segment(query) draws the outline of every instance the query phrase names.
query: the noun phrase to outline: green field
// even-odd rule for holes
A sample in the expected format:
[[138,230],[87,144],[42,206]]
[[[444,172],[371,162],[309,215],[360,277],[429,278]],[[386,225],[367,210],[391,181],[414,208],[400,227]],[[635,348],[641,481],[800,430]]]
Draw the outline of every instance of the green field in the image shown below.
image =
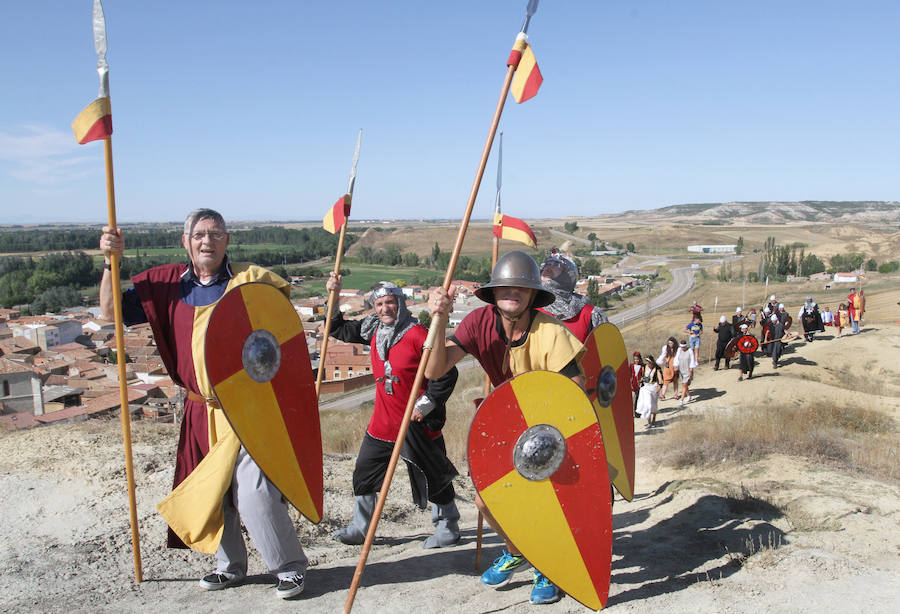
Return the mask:
[[[375,283],[382,280],[407,283],[416,276],[422,281],[428,278],[436,276],[442,280],[444,272],[426,268],[351,263],[342,264],[343,269],[350,270],[350,274],[342,278],[344,288],[367,290]],[[298,294],[308,296],[325,294],[325,278],[309,278],[300,287]],[[333,263],[322,264],[319,268],[323,270],[333,270]]]

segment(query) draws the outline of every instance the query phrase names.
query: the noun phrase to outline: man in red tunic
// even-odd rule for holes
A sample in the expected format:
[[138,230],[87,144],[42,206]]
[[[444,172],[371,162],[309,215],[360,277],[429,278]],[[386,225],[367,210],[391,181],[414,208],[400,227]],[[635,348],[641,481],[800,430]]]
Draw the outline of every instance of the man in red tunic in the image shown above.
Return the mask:
[[555,300],[549,305],[537,309],[562,321],[580,341],[585,342],[591,330],[608,320],[603,310],[590,304],[587,297],[574,292],[578,277],[578,269],[574,262],[553,248],[540,269],[542,287],[553,293]]
[[[202,354],[195,353],[194,347],[203,347],[202,339],[215,303],[229,290],[244,282],[261,281],[276,286],[288,296],[291,288],[284,280],[259,266],[229,263],[225,254],[230,238],[221,214],[211,209],[198,209],[187,215],[182,242],[189,258],[188,263],[158,266],[133,276],[134,287],[122,293],[123,320],[126,326],[149,321],[159,353],[172,380],[185,390],[184,412],[177,452],[173,495],[177,498],[194,485],[185,482],[206,457],[205,467],[225,467],[217,475],[222,483],[208,492],[224,492],[224,497],[201,510],[182,505],[176,524],[171,516],[165,516],[170,525],[168,546],[185,548],[185,542],[194,549],[217,554],[217,569],[199,580],[205,590],[218,590],[241,583],[247,574],[247,552],[241,532],[241,520],[277,583],[276,595],[286,600],[303,592],[307,561],[283,498],[236,439],[213,395]],[[106,262],[100,289],[101,314],[106,319],[113,320],[113,292],[109,258],[114,252],[121,255],[124,249],[123,230],[105,227],[99,243]],[[209,481],[199,480],[196,490],[206,492]],[[202,526],[200,535],[192,529]]]
[[[414,501],[423,509],[431,502],[434,534],[425,540],[423,548],[454,546],[460,539],[458,523],[459,517],[452,480],[459,473],[448,458],[441,429],[446,419],[446,402],[454,388],[458,373],[455,367],[441,377],[426,381],[424,390],[411,391],[421,357],[423,345],[428,332],[409,312],[402,290],[392,283],[383,281],[376,284],[368,299],[375,312],[360,320],[344,320],[337,305],[330,306],[333,311],[331,336],[346,342],[369,345],[372,370],[377,382],[374,409],[362,442],[353,473],[354,513],[349,526],[334,533],[332,537],[346,544],[363,544],[376,503],[377,492],[381,489],[410,395],[414,392],[417,398],[401,455],[408,467]],[[341,278],[332,273],[326,287],[329,293],[341,290]]]
[[[570,378],[583,388],[584,380],[580,364],[584,349],[578,339],[558,320],[535,309],[552,303],[555,295],[542,287],[539,266],[526,252],[515,250],[501,256],[494,268],[490,282],[476,291],[476,296],[489,304],[470,312],[444,344],[436,341],[425,370],[426,377],[440,377],[467,354],[475,356],[496,388],[514,376],[534,370],[544,370],[558,372]],[[514,573],[528,569],[530,564],[501,529],[480,497],[476,494],[475,503],[490,526],[504,539],[506,547],[501,555],[481,577],[481,582],[494,588],[506,586]],[[443,338],[448,317],[453,308],[453,295],[440,287],[433,290],[429,298],[429,310],[436,322],[438,339]],[[561,591],[543,574],[535,569],[530,601],[535,604],[554,603],[562,597]]]

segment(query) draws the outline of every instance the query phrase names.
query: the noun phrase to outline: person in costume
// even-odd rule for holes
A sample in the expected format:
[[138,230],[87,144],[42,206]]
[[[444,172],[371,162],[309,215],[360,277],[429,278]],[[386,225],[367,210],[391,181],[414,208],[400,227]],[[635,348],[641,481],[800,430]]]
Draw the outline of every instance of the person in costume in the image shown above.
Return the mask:
[[695,300],[693,300],[690,310],[692,315],[692,320],[696,319],[702,323],[702,313],[703,307]]
[[689,335],[689,344],[694,354],[695,362],[699,362],[700,339],[703,329],[702,323],[697,315],[695,315],[692,320],[685,326],[685,330]]
[[823,326],[833,327],[835,319],[834,314],[830,307],[825,307],[821,314],[822,316],[822,322]]
[[800,309],[798,315],[798,319],[802,324],[805,340],[812,343],[816,332],[824,332],[823,323],[823,319],[818,309],[817,303],[814,302],[812,296],[808,296],[805,303]]
[[660,386],[662,386],[662,373],[660,367],[653,359],[652,354],[648,354],[645,359],[645,367],[638,396],[636,412],[641,419],[645,420],[645,427],[649,428],[655,425],[656,418],[658,407],[658,394]]
[[[272,485],[237,439],[214,397],[201,350],[208,320],[217,301],[229,290],[241,284],[252,281],[269,283],[289,297],[290,285],[280,277],[255,265],[230,263],[225,253],[230,239],[222,214],[206,208],[192,211],[185,221],[182,242],[189,259],[187,263],[162,265],[132,276],[133,287],[122,293],[123,320],[126,326],[149,322],[159,352],[171,379],[185,391],[184,412],[177,450],[173,492],[158,507],[169,525],[168,547],[194,549],[216,555],[217,569],[200,580],[201,588],[214,591],[241,583],[247,574],[248,553],[241,533],[241,520],[277,584],[276,595],[287,600],[303,592],[307,561],[282,494]],[[113,294],[110,255],[124,252],[123,230],[104,227],[99,243],[106,262],[100,289],[101,316],[113,320]]]
[[[426,366],[425,376],[431,378],[440,377],[467,354],[471,354],[479,361],[495,388],[517,375],[536,370],[554,371],[567,376],[583,388],[584,380],[580,364],[584,349],[578,338],[559,320],[537,310],[554,302],[556,296],[541,285],[541,275],[537,264],[526,252],[515,250],[503,255],[495,265],[490,282],[476,291],[476,296],[488,304],[469,313],[445,343],[436,342]],[[481,582],[494,588],[505,586],[514,573],[528,569],[530,564],[502,530],[480,497],[476,494],[475,503],[489,524],[505,541],[505,550],[482,575]],[[453,308],[453,294],[439,286],[430,293],[428,309],[436,322],[438,340],[444,336],[447,319]],[[538,570],[534,570],[530,601],[534,604],[554,603],[562,597],[561,591]]]
[[682,385],[681,397],[679,401],[679,406],[682,406],[690,401],[689,387],[692,382],[694,370],[698,365],[693,348],[690,348],[686,340],[682,340],[676,353],[674,358],[674,362],[679,373],[679,378]]
[[644,367],[644,362],[640,352],[636,351],[633,354],[633,362],[630,366],[631,380],[631,387],[633,395],[633,406],[636,413],[638,393],[643,375]]
[[[748,353],[740,352],[739,363],[740,372],[738,381],[743,381],[745,373],[747,376],[747,380],[752,378],[755,362],[752,354]],[[749,335],[749,325],[745,324],[740,324],[740,336]]]
[[[335,532],[332,537],[345,544],[358,545],[364,543],[379,491],[383,483],[418,368],[427,331],[408,310],[402,290],[392,283],[384,281],[376,283],[368,299],[375,312],[359,320],[345,320],[336,305],[331,306],[333,312],[331,336],[346,342],[369,345],[372,372],[376,379],[375,406],[359,451],[353,473],[354,513],[349,526]],[[425,540],[423,548],[454,546],[459,540],[459,517],[452,480],[459,473],[448,458],[441,429],[446,419],[446,403],[453,391],[458,375],[454,366],[444,376],[423,382],[424,389],[415,391],[417,398],[401,455],[408,467],[414,502],[423,509],[431,502],[434,533]],[[331,293],[342,289],[341,278],[332,272],[325,288]]]
[[538,309],[556,318],[565,324],[583,344],[592,330],[601,324],[609,321],[603,310],[590,304],[587,297],[574,292],[578,277],[578,269],[574,262],[553,248],[540,268],[542,286],[554,294],[555,299],[551,304]]
[[852,334],[858,334],[860,321],[864,312],[865,302],[862,289],[857,293],[856,288],[852,288],[847,297],[848,301],[847,305]]
[[[754,307],[750,312],[749,317],[749,328],[751,329],[756,327],[757,323],[758,313]],[[734,328],[736,332],[739,331],[739,323],[738,326]]]
[[662,370],[663,386],[659,396],[659,400],[665,400],[668,387],[671,384],[674,391],[675,399],[680,398],[677,388],[678,371],[675,364],[674,359],[678,346],[676,339],[671,336],[664,345],[660,354],[656,361]]
[[724,357],[726,369],[730,368],[730,359],[725,356],[725,350],[728,344],[734,336],[734,328],[728,322],[726,316],[720,316],[719,324],[713,329],[717,334],[717,338],[714,370],[719,370],[720,362]]
[[732,330],[735,331],[739,330],[740,324],[744,322],[750,323],[748,318],[745,317],[742,312],[742,307],[738,306],[735,311],[735,314],[732,316],[731,321]]
[[771,347],[771,355],[773,363],[773,368],[778,368],[778,363],[782,354],[784,345],[783,339],[785,332],[785,327],[784,322],[780,320],[775,313],[770,318],[770,324],[767,329],[764,341]]
[[842,337],[842,330],[846,327],[850,325],[849,313],[846,304],[842,303],[838,306],[838,311],[835,317],[835,324],[838,333],[837,336],[838,338]]

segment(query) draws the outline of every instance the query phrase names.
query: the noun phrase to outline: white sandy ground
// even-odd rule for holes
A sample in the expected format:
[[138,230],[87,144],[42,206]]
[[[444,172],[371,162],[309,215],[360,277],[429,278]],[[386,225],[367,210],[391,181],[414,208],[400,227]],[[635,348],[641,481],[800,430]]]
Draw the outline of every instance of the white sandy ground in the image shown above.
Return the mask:
[[[682,472],[658,465],[649,455],[650,440],[663,442],[670,425],[685,413],[740,411],[741,404],[769,398],[773,403],[792,403],[819,397],[839,404],[854,394],[830,384],[824,370],[874,368],[900,383],[900,325],[883,325],[857,336],[797,345],[776,373],[763,361],[754,380],[737,383],[735,370],[714,372],[708,365],[700,368],[695,382],[700,399],[679,410],[672,400],[662,402],[659,427],[648,432],[637,424],[637,484],[634,502],[615,501],[612,582],[607,609],[614,612],[814,613],[886,613],[900,610],[900,483],[862,478],[795,458],[777,456],[752,464]],[[0,435],[0,500],[4,501],[0,530],[0,612],[338,612],[343,608],[360,549],[334,543],[328,535],[350,519],[352,456],[325,457],[325,519],[319,526],[298,519],[298,531],[311,561],[305,593],[297,600],[278,600],[257,554],[251,547],[251,576],[245,585],[215,593],[201,591],[196,578],[213,569],[213,557],[163,548],[165,527],[154,506],[169,491],[177,429],[172,425],[134,422],[134,451],[145,582],[134,584],[119,421],[115,420],[56,426]],[[410,504],[404,469],[397,474],[355,603],[353,612],[587,612],[571,597],[551,606],[529,605],[530,573],[517,575],[507,588],[497,591],[481,586],[474,568],[475,509],[472,503],[473,490],[467,478],[457,479],[464,539],[457,548],[422,551],[420,542],[430,531],[429,515]],[[870,406],[900,419],[899,387],[888,386],[862,400]],[[729,508],[726,496],[742,489],[785,510]],[[497,536],[487,533],[483,566],[500,552]]]

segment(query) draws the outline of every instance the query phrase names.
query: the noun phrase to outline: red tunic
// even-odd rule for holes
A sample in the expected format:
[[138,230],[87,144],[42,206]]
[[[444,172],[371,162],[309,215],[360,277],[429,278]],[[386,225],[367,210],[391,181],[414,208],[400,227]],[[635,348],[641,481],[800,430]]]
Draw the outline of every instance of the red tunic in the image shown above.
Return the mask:
[[[405,333],[401,339],[388,352],[393,374],[399,380],[393,381],[393,395],[387,394],[383,385],[377,385],[374,410],[367,431],[371,436],[384,441],[396,441],[420,359],[423,345],[428,332],[422,325],[415,325]],[[378,355],[378,351],[373,347],[370,353],[373,374],[377,380],[384,377],[384,362]],[[423,379],[423,388],[416,392],[415,398],[419,397],[429,381]],[[440,435],[440,431],[430,431],[426,430],[430,437],[434,438]]]
[[[585,342],[592,329],[592,316],[594,308],[591,304],[586,304],[579,313],[567,320],[561,320],[578,339],[583,343]],[[543,308],[538,308],[539,311],[552,315]]]

